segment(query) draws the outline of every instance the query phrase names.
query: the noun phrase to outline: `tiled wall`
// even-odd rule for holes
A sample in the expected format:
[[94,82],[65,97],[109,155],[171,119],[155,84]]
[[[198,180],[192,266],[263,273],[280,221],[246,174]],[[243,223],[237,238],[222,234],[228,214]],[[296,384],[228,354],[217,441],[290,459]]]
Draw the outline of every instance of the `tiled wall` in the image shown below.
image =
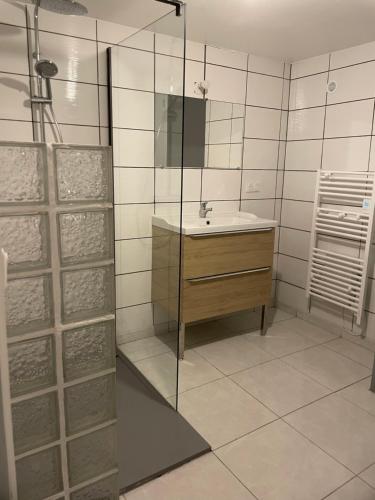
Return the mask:
[[[317,170],[342,170],[375,171],[374,112],[375,82],[375,42],[297,62],[292,65],[291,77],[288,132],[282,207],[278,267],[278,301],[302,312],[308,311],[305,292],[316,177]],[[330,305],[312,301],[311,313],[340,327],[358,333],[351,314]],[[366,303],[367,336],[375,339],[375,271],[372,263],[368,273],[369,292]],[[360,245],[349,241],[343,241],[339,248],[335,248],[332,241],[327,240],[324,247],[336,251],[343,251],[355,256],[361,255]],[[337,82],[337,90],[327,94],[327,82]]]
[[[154,164],[154,92],[182,95],[183,49],[181,40],[163,35],[144,32],[123,42],[128,47],[115,47],[112,51],[115,194],[117,300],[117,335],[120,343],[139,339],[155,333],[153,311],[151,303],[151,217],[153,213],[179,213],[181,169],[161,168]],[[202,98],[193,83],[205,80],[209,82],[208,99],[246,105],[246,113],[243,142],[243,168],[231,168],[229,163],[223,168],[184,168],[184,214],[198,214],[200,201],[208,201],[214,213],[244,210],[266,217],[279,219],[280,214],[286,135],[287,108],[289,92],[289,68],[282,63],[187,41],[186,96]]]
[[[128,35],[134,30],[84,17],[73,17],[54,14],[40,10],[40,27],[42,31],[40,37],[42,56],[57,62],[59,73],[52,83],[52,88],[57,118],[62,125],[64,142],[94,145],[108,145],[108,129],[106,49],[109,45]],[[38,116],[32,114],[29,102],[30,94],[30,81],[34,81],[35,71],[28,58],[28,47],[34,45],[34,35],[32,17],[26,16],[24,7],[20,4],[14,4],[0,1],[0,136],[2,140],[21,141],[38,140],[38,127],[34,124]],[[53,128],[47,124],[47,141],[55,143],[57,138],[53,133]]]

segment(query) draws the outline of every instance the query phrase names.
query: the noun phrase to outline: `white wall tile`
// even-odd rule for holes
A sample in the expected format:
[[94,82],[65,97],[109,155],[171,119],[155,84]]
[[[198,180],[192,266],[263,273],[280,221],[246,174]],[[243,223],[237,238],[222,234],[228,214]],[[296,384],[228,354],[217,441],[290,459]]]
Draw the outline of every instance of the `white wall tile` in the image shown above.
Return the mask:
[[230,168],[230,154],[231,144],[223,144],[221,145],[210,145],[208,148],[208,168]]
[[304,288],[306,287],[308,264],[308,262],[298,259],[280,254],[279,253],[277,269],[278,279],[299,287]]
[[155,334],[153,323],[153,309],[151,304],[142,304],[144,305],[135,306],[117,310],[116,313],[116,333],[117,343],[119,344],[133,340],[144,338]]
[[[26,28],[17,28],[13,26],[9,26],[4,24],[0,24],[0,71],[12,73],[17,73],[27,75],[29,74],[28,59]],[[4,5],[2,1],[1,6]]]
[[143,304],[151,301],[151,277],[152,273],[148,271],[142,272],[116,276],[116,306],[117,308],[133,306],[134,305]]
[[121,41],[135,33],[138,29],[127,26],[102,20],[97,20],[97,35],[98,41],[107,43],[112,45],[117,44]]
[[371,137],[353,137],[351,138],[345,138],[331,139],[324,141],[323,154],[323,159],[322,168],[326,170],[338,170],[361,171],[367,171],[368,169],[370,145]]
[[239,199],[241,179],[241,171],[219,170],[214,170],[206,169],[203,171],[202,188],[202,199],[206,201],[217,200],[235,200]]
[[301,230],[310,231],[312,224],[313,208],[313,204],[309,202],[295,201],[287,200],[283,200],[282,204],[281,223],[282,226]]
[[97,83],[97,49],[95,41],[81,39],[74,37],[59,35],[52,33],[40,32],[40,43],[42,48],[48,53],[48,57],[56,63],[58,67],[58,71],[57,78],[67,80],[88,83]]
[[284,175],[284,170],[278,170],[276,174],[276,185],[275,198],[281,199],[283,195]]
[[266,170],[244,170],[242,178],[242,190],[241,195],[242,199],[274,198],[276,189],[276,171]]
[[209,83],[208,99],[213,100],[229,102],[244,104],[245,102],[246,88],[246,82],[247,76],[246,72],[228,68],[206,64],[206,79]]
[[150,238],[152,235],[152,216],[154,212],[154,208],[153,204],[136,204],[132,205],[115,205],[115,240],[135,238]]
[[[213,208],[213,214],[234,213],[238,212],[240,209],[239,201],[213,201],[209,203],[209,206]],[[198,208],[199,211],[199,205],[197,208]]]
[[233,68],[245,70],[247,69],[247,57],[248,57],[246,53],[208,46],[206,48],[206,59],[207,63],[209,63],[228,67]]
[[230,140],[232,124],[232,119],[225,120],[213,121],[209,123],[209,137],[208,144],[227,144]]
[[114,166],[142,167],[153,167],[154,163],[154,131],[148,131],[124,129],[113,129],[113,146]]
[[119,45],[132,48],[154,52],[154,39],[155,35],[154,32],[150,31],[147,29],[138,30],[138,28],[135,33],[128,36],[119,41]]
[[160,54],[182,58],[184,57],[184,42],[183,38],[168,35],[159,33],[155,33],[155,53]]
[[285,228],[280,228],[279,252],[286,255],[303,259],[308,260],[309,258],[310,243],[311,239],[310,233],[293,229]]
[[108,128],[109,126],[109,105],[108,92],[108,88],[103,86],[100,86],[96,88],[98,88],[99,100],[99,108],[100,126],[103,127]]
[[[181,176],[182,170],[175,168],[157,168],[155,171],[155,198],[157,203],[168,202],[181,202]],[[183,201],[200,201],[201,183],[201,173],[200,169],[184,169],[183,174]]]
[[131,90],[114,88],[112,93],[113,105],[112,103],[113,115],[113,127],[150,130],[154,130],[154,93]]
[[11,121],[7,120],[0,120],[0,136],[2,141],[10,141],[29,142],[33,142],[33,129],[32,122]]
[[370,154],[369,169],[371,171],[375,171],[375,141],[373,140],[372,139],[371,146]]
[[197,89],[196,82],[202,82],[204,79],[204,63],[199,62],[195,61],[186,60],[185,65],[185,96],[190,97],[198,98],[202,98],[202,94],[200,90]]
[[29,99],[30,99],[29,82],[29,78],[26,76],[22,76],[0,73],[0,119],[6,119],[31,121],[31,111]]
[[284,64],[282,61],[278,61],[273,59],[257,56],[250,54],[249,57],[248,67],[248,71],[274,76],[283,77],[284,68]]
[[205,56],[205,45],[201,43],[188,40],[186,40],[186,58],[190,60],[192,60],[204,62]]
[[308,300],[304,290],[300,288],[284,282],[279,281],[277,285],[277,303],[288,307],[295,311],[306,312],[308,308]]
[[133,273],[152,269],[152,238],[145,238],[141,239],[132,239],[120,241],[116,241],[115,250],[116,274],[120,274]]
[[291,110],[325,105],[327,85],[327,73],[323,73],[321,74],[315,75],[304,78],[293,80],[290,87],[290,101],[289,109]]
[[268,139],[279,140],[280,124],[281,112],[277,110],[252,107],[246,107],[245,132],[245,137],[250,138]]
[[240,210],[248,213],[252,213],[259,217],[273,220],[275,215],[275,200],[271,199],[266,199],[264,200],[241,200],[241,205]]
[[325,107],[315,108],[293,111],[289,112],[288,131],[288,140],[295,140],[318,139],[323,137]]
[[287,142],[285,169],[288,170],[316,170],[320,169],[322,150],[322,140],[310,140],[306,141]]
[[238,169],[242,168],[242,156],[243,148],[242,144],[231,144],[230,147],[230,156],[229,167],[234,169]]
[[330,65],[331,69],[333,69],[351,65],[356,64],[375,59],[375,42],[371,42],[353,47],[331,53],[331,61]]
[[325,131],[325,137],[339,137],[352,136],[367,135],[371,134],[373,109],[373,101],[360,101],[350,103],[333,105],[327,107]]
[[155,89],[157,93],[160,93],[176,95],[183,95],[183,74],[184,64],[183,59],[157,54],[155,57]]
[[[69,81],[53,80],[52,85],[54,107],[58,122],[62,124],[99,126],[98,90],[96,85],[80,83]],[[51,121],[50,116],[46,115],[47,121]]]
[[285,171],[284,187],[283,196],[286,199],[291,199],[305,201],[314,201],[316,182],[316,172]]
[[[107,49],[111,47],[109,44],[98,42],[97,46],[98,60],[98,83],[102,85],[108,85],[107,62]],[[117,56],[117,52],[113,52],[114,56],[113,61],[115,68],[117,63],[115,60]],[[116,82],[115,73],[114,69],[112,70],[113,80],[113,86]],[[113,50],[115,51],[118,49],[114,48]]]
[[[39,11],[39,24],[40,30],[72,36],[84,38],[92,40],[96,40],[96,19],[84,16],[72,16],[56,15],[55,13],[42,9]],[[33,6],[28,6],[31,16],[33,12]]]
[[289,80],[284,79],[283,82],[282,102],[282,104],[281,106],[283,110],[285,110],[289,111],[289,103],[290,89],[291,81]]
[[22,4],[1,1],[1,22],[17,26],[24,27],[26,26],[25,6]]
[[250,105],[281,109],[283,86],[283,80],[279,78],[252,73],[248,73],[247,86],[247,95],[246,104]]
[[[92,127],[76,125],[69,125],[61,124],[60,127],[62,135],[63,135],[64,143],[69,144],[92,145],[100,145],[100,131],[99,127]],[[46,123],[46,141],[49,142],[58,143],[59,139],[56,128],[53,124]],[[36,140],[40,140],[39,137],[39,127],[37,127],[37,135]]]
[[113,55],[112,68],[112,81],[114,86],[125,88],[150,91],[154,92],[154,57],[152,53],[142,51],[134,49],[121,47],[113,47],[112,50]]
[[369,313],[367,315],[366,313],[367,323],[366,338],[371,341],[374,342],[375,342],[375,314]]
[[327,71],[328,71],[329,67],[329,54],[326,54],[318,56],[298,61],[292,63],[291,77],[292,79],[306,76]]
[[332,82],[336,82],[337,87],[334,93],[328,93],[327,98],[327,102],[330,104],[370,98],[375,96],[375,87],[373,83],[375,78],[375,61],[366,63],[330,72],[329,79]]
[[154,171],[150,168],[114,168],[114,196],[116,204],[127,203],[150,203],[154,201]]

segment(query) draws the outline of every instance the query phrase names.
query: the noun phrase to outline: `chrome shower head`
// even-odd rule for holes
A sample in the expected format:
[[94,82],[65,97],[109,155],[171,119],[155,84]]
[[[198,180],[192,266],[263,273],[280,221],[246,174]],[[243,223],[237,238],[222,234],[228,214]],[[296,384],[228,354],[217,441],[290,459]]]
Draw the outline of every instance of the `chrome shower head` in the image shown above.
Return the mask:
[[59,14],[68,15],[83,16],[88,14],[87,8],[83,5],[79,3],[74,0],[28,0],[29,2],[39,6],[40,8]]
[[48,79],[52,78],[57,75],[58,71],[58,67],[57,66],[53,61],[46,59],[42,59],[38,61],[37,61],[35,65],[35,69],[38,75],[44,79]]

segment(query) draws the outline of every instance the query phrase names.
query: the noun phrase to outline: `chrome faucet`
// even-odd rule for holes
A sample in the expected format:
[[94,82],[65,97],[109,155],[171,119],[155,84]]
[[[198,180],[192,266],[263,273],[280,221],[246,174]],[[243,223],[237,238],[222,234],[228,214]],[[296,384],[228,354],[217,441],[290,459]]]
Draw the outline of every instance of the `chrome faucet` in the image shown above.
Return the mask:
[[206,218],[208,212],[210,212],[214,209],[210,208],[207,208],[207,206],[208,202],[201,202],[200,204],[199,217],[202,218]]

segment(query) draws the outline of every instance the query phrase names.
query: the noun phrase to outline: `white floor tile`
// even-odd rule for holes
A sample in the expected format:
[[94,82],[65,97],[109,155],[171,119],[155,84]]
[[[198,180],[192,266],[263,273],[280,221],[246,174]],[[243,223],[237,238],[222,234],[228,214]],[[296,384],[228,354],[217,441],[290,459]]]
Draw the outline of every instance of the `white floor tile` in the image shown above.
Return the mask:
[[371,378],[367,378],[361,381],[346,388],[339,392],[338,394],[347,400],[355,404],[375,416],[375,393],[370,391]]
[[287,416],[285,420],[341,463],[357,474],[375,462],[375,417],[337,395],[331,395],[293,413]]
[[335,351],[342,355],[351,359],[356,362],[365,366],[368,368],[372,369],[374,361],[374,355],[371,351],[344,339],[340,338],[332,341],[325,344],[325,348],[326,347]]
[[280,420],[264,427],[218,450],[216,454],[225,464],[258,499],[267,500],[316,500],[322,498],[351,478],[352,474],[317,447],[286,424]]
[[227,500],[231,499],[236,500],[255,500],[255,498],[226,468],[213,454],[208,454],[181,467],[127,494],[127,500]]
[[179,411],[188,421],[209,443],[215,449],[244,435],[276,419],[275,415],[228,378],[224,378],[186,392],[179,396]]
[[330,391],[316,382],[285,364],[280,360],[274,360],[263,364],[234,375],[231,378],[254,397],[280,416],[284,415],[329,394]]
[[326,348],[321,346],[318,346],[299,352],[283,358],[283,360],[296,369],[309,376],[326,387],[333,390],[337,390],[360,380],[370,375],[370,370],[365,367]]
[[374,488],[375,488],[375,465],[373,465],[360,474],[360,477],[370,485]]
[[219,370],[225,374],[228,375],[259,364],[274,358],[270,354],[254,345],[249,339],[247,335],[242,335],[214,342],[195,348],[198,353],[206,359]]
[[373,500],[375,497],[375,490],[370,487],[358,478],[354,478],[354,479],[350,481],[330,495],[328,496],[326,500]]

